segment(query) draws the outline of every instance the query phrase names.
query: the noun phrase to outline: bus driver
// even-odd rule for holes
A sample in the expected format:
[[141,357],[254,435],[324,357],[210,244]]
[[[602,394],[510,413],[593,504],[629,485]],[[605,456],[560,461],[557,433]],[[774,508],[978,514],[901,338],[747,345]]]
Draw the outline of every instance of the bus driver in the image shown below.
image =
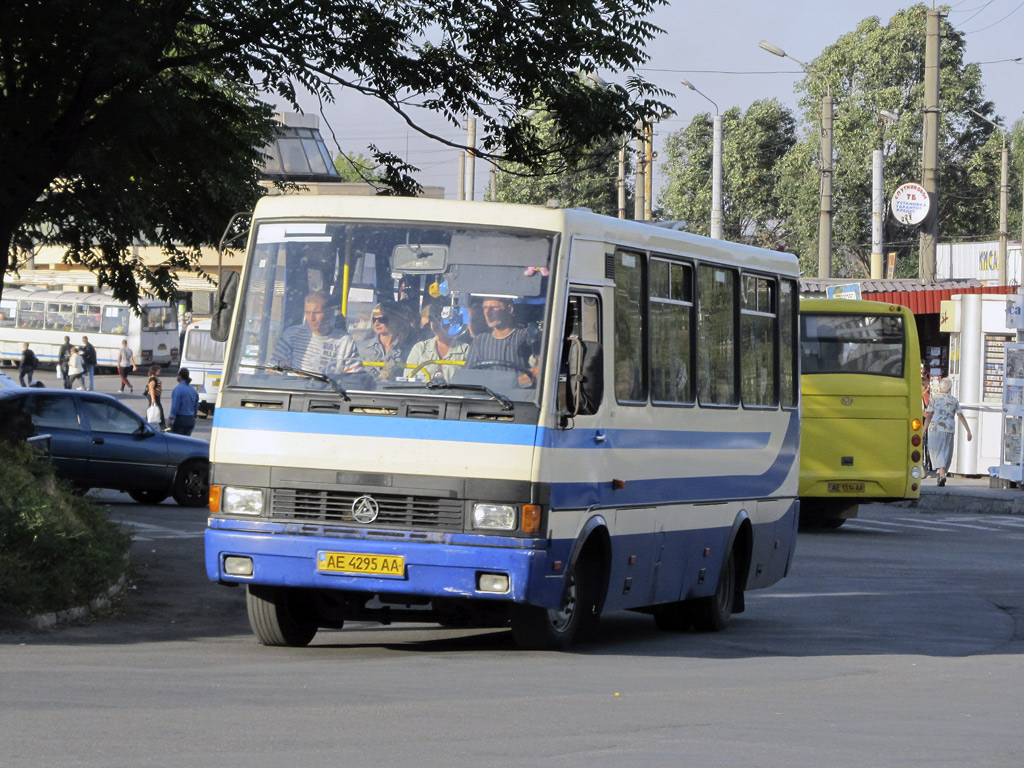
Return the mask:
[[319,291],[307,295],[304,304],[304,323],[287,328],[278,341],[270,361],[271,365],[281,365],[303,370],[333,374],[351,373],[362,368],[354,339],[343,330],[335,330],[326,309],[327,297]]

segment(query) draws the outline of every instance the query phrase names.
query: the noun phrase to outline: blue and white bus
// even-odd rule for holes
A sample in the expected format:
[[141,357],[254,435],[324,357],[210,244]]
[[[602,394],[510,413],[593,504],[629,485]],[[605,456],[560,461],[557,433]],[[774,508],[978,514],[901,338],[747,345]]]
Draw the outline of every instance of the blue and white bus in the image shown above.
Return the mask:
[[[521,647],[566,648],[575,637],[594,636],[602,612],[626,609],[651,613],[661,629],[718,630],[744,608],[744,593],[774,584],[788,573],[796,541],[799,432],[797,337],[797,262],[793,256],[576,210],[421,199],[294,195],[262,198],[255,209],[212,430],[211,514],[205,540],[207,576],[224,585],[246,585],[250,624],[260,643],[306,646],[320,628],[340,628],[348,621],[420,621],[509,627]],[[445,332],[430,376],[420,376],[413,361],[390,375],[352,359],[352,341],[367,358],[363,329],[392,324],[423,309]],[[281,338],[332,349],[321,371],[284,357]]]

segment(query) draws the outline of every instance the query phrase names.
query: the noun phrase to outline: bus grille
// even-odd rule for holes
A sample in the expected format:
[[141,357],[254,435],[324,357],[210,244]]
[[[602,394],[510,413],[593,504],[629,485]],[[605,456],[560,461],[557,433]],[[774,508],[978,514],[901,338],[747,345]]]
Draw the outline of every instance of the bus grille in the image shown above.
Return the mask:
[[362,494],[340,491],[296,489],[274,489],[271,515],[276,519],[352,525],[362,527],[386,527],[408,529],[463,530],[463,503],[460,499],[398,494],[371,494],[380,509],[375,521],[368,525],[357,522],[352,514],[352,504]]

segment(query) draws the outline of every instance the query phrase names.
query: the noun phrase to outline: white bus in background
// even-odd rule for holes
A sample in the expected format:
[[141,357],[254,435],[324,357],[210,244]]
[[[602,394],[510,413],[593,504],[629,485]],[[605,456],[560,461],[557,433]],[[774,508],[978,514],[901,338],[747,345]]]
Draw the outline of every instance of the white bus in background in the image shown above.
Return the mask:
[[213,340],[210,334],[210,319],[204,319],[190,324],[186,330],[181,358],[181,367],[188,369],[192,384],[199,394],[201,414],[207,415],[213,412],[222,377],[225,343]]
[[179,341],[176,307],[166,301],[140,299],[141,315],[136,315],[127,304],[106,293],[83,293],[48,290],[32,287],[5,288],[0,299],[0,361],[17,364],[20,360],[23,345],[26,341],[43,365],[56,365],[66,335],[75,346],[81,345],[82,336],[88,336],[90,343],[97,349],[97,367],[116,367],[119,347],[126,338],[140,368],[154,364],[165,366],[178,363]]

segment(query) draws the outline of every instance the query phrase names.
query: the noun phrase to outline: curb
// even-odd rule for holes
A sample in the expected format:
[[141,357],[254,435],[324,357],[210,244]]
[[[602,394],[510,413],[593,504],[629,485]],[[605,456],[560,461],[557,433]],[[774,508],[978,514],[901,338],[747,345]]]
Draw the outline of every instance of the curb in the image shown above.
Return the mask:
[[48,613],[35,615],[25,620],[25,625],[34,630],[48,630],[69,623],[82,620],[93,614],[109,609],[111,605],[111,600],[123,590],[127,582],[127,576],[123,573],[115,583],[106,590],[106,592],[95,598],[86,605]]
[[989,496],[982,493],[959,493],[935,491],[923,494],[915,501],[897,502],[894,506],[914,507],[918,509],[948,512],[961,512],[971,514],[996,514],[1016,516],[1024,516],[1024,498],[1007,498],[999,496]]

